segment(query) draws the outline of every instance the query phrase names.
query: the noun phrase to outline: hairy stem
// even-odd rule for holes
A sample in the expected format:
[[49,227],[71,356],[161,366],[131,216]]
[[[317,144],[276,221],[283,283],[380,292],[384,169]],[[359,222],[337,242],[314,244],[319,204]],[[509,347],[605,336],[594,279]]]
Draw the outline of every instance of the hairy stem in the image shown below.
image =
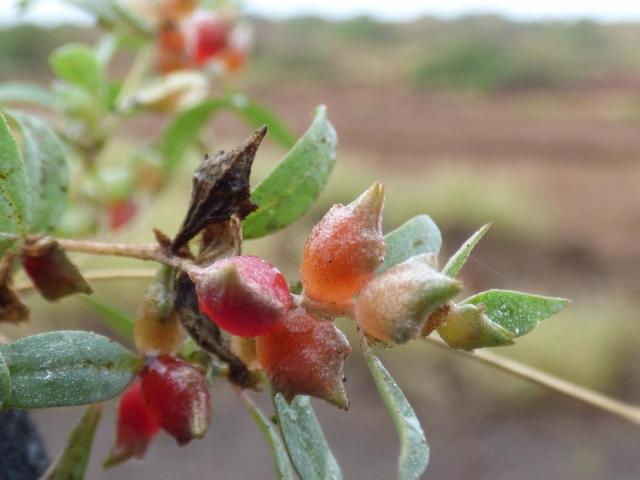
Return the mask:
[[[528,366],[519,362],[485,351],[467,352],[459,350],[452,350],[467,358],[482,362],[493,367],[571,398],[610,413],[636,425],[640,426],[640,407],[613,398]],[[442,348],[452,351],[443,341],[428,336],[427,341]]]

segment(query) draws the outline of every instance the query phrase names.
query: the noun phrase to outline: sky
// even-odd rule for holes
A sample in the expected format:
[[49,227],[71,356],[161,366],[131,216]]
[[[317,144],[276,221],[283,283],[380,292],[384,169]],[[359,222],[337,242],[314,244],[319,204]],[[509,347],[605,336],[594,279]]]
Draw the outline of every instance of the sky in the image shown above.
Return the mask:
[[[380,19],[397,21],[408,20],[421,15],[432,15],[448,17],[472,13],[497,13],[520,20],[541,19],[567,19],[588,18],[605,21],[619,21],[640,20],[640,1],[634,0],[437,0],[244,0],[247,13],[256,14],[272,17],[285,17],[301,14],[315,14],[335,18],[343,18],[356,15],[369,15]],[[39,0],[31,10],[26,19],[39,23],[52,24],[68,21],[86,22],[87,18],[72,7],[66,6],[62,0]],[[0,22],[4,23],[16,21],[16,0],[0,0]]]

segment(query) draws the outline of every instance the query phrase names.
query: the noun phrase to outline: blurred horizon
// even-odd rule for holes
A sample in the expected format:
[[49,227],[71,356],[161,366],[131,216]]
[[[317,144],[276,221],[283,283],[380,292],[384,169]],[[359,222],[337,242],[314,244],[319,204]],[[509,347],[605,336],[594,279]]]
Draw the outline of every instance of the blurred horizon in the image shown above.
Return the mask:
[[[378,21],[389,22],[406,22],[425,17],[433,17],[439,19],[458,19],[462,17],[473,16],[496,15],[508,20],[526,22],[552,21],[569,22],[588,20],[604,23],[640,23],[640,8],[631,2],[620,0],[605,2],[580,2],[573,0],[560,0],[553,2],[542,3],[531,0],[516,2],[505,2],[501,0],[455,0],[444,2],[416,2],[412,0],[398,0],[391,2],[380,0],[301,0],[294,2],[283,0],[278,1],[260,0],[246,0],[240,4],[247,15],[279,20],[310,16],[333,20],[345,20],[360,17],[369,17]],[[23,22],[52,26],[68,23],[73,24],[87,25],[91,23],[91,17],[62,0],[42,0],[34,2],[23,15],[19,11],[20,0],[5,0],[6,9],[0,9],[0,25],[14,24]]]

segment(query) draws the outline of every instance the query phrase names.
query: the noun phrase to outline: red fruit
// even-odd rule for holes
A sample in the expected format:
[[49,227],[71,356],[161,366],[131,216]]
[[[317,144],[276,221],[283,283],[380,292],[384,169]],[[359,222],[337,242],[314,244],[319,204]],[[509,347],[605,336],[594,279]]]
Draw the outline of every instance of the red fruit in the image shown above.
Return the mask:
[[117,432],[116,442],[104,464],[105,469],[114,466],[130,458],[143,458],[149,444],[159,430],[158,420],[149,408],[142,394],[141,381],[137,378],[127,389],[121,397],[118,409]]
[[145,367],[141,375],[142,381],[142,392],[150,409],[156,416],[162,429],[175,438],[179,445],[185,445],[193,439],[205,437],[211,418],[211,404],[205,376],[201,370],[186,361],[170,356],[162,356],[150,360]]
[[230,29],[228,24],[219,16],[211,15],[204,17],[200,17],[194,20],[187,28],[193,28],[194,41],[192,57],[196,65],[202,65],[210,60],[221,52],[227,46]]
[[138,207],[135,202],[130,199],[119,201],[111,203],[108,207],[108,221],[110,230],[118,230],[130,222],[134,218],[138,211]]
[[366,283],[372,279],[375,271],[384,259],[385,246],[381,227],[384,190],[383,184],[377,183],[346,207],[340,204],[334,205],[314,227],[306,244],[301,267],[301,278],[305,296],[328,307],[335,306],[339,308],[349,304],[352,298]]
[[344,334],[329,320],[321,320],[314,317],[302,308],[295,308],[286,318],[283,324],[278,326],[273,333],[256,338],[256,347],[259,361],[269,376],[271,383],[275,390],[283,394],[287,401],[291,401],[297,394],[309,395],[322,399],[343,409],[348,409],[348,401],[343,382],[343,368],[345,360],[351,352],[351,348]]
[[251,256],[236,256],[220,260],[205,268],[192,270],[189,274],[196,287],[201,311],[222,329],[236,336],[249,337],[267,334],[280,324],[290,309],[291,297],[287,282],[279,270],[259,257]]

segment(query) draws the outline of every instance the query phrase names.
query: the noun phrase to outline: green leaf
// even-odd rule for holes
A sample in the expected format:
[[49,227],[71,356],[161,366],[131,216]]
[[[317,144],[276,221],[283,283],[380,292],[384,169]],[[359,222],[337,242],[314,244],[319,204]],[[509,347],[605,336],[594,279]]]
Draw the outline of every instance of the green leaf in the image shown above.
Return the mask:
[[80,480],[84,479],[86,470],[91,452],[95,434],[99,421],[101,417],[102,409],[99,405],[90,405],[85,411],[80,419],[75,426],[68,439],[64,450],[59,458],[51,465],[47,471],[41,478],[43,480]]
[[325,185],[336,159],[337,135],[326,114],[326,107],[320,105],[316,110],[314,119],[309,128],[275,168],[252,192],[252,200],[259,206],[258,210],[249,215],[245,220],[243,226],[243,236],[248,239],[263,237],[285,227],[303,215],[317,198]]
[[437,257],[440,251],[442,243],[442,237],[439,229],[432,219],[427,215],[419,215],[404,223],[403,225],[385,235],[386,252],[384,262],[377,272],[378,274],[397,264],[401,263],[412,257],[423,254],[432,254]]
[[56,96],[46,89],[37,85],[19,82],[7,82],[0,85],[0,104],[13,103],[24,103],[38,106],[53,109],[58,107],[58,103]]
[[442,270],[442,273],[451,277],[455,277],[463,267],[470,255],[472,251],[487,232],[492,225],[489,223],[483,226],[479,229],[467,240],[463,244],[451,257],[445,266]]
[[197,139],[200,131],[206,124],[214,113],[228,105],[228,100],[224,97],[207,100],[177,115],[164,133],[159,147],[163,157],[162,164],[165,177],[169,177],[181,162],[191,146]]
[[275,411],[278,419],[278,424],[290,458],[297,473],[302,480],[337,480],[342,479],[342,472],[328,445],[311,405],[309,398],[305,396],[297,396],[289,405],[281,394],[276,394],[273,398]]
[[484,314],[483,309],[478,306],[470,304],[463,305],[453,305],[447,313],[445,320],[437,329],[439,335],[451,348],[467,350],[472,350],[478,348],[503,346],[513,344],[514,334],[510,331],[492,321]]
[[12,384],[12,394],[10,404],[12,408],[41,408],[78,405],[93,403],[109,399],[121,393],[134,377],[141,361],[121,346],[105,337],[90,332],[78,331],[57,331],[34,335],[0,346],[0,354],[4,356],[10,371]]
[[430,451],[423,431],[419,421],[410,405],[399,387],[381,362],[371,351],[363,337],[363,351],[369,368],[377,388],[399,435],[401,446],[398,464],[398,480],[420,479],[428,464]]
[[240,94],[236,94],[229,97],[232,110],[236,112],[240,117],[244,118],[246,122],[255,128],[257,128],[263,125],[267,125],[269,138],[277,142],[283,147],[290,150],[294,145],[296,140],[293,134],[284,124],[277,114],[266,107],[253,102],[245,96]]
[[8,406],[11,395],[11,382],[10,373],[4,357],[0,353],[0,410],[2,410],[6,403]]
[[135,320],[130,314],[123,310],[107,303],[93,296],[83,296],[82,298],[96,311],[103,321],[106,326],[119,336],[127,340],[133,340]]
[[95,53],[89,46],[82,44],[75,43],[65,45],[53,51],[50,57],[49,62],[52,69],[59,77],[68,82],[82,87],[88,92],[92,94],[97,94],[101,88],[103,79],[103,71],[102,66],[98,60]]
[[524,335],[533,329],[538,323],[561,310],[570,303],[569,299],[542,296],[507,290],[488,290],[468,298],[461,303],[480,305],[484,305],[486,316],[492,321],[512,332],[516,337]]
[[[26,229],[26,220],[28,200],[27,196],[28,188],[26,172],[17,143],[9,128],[4,116],[0,115],[0,232],[12,234],[24,234]],[[0,254],[6,247],[6,240],[0,243]]]
[[276,429],[255,404],[251,401],[247,395],[242,392],[239,394],[245,408],[251,415],[259,427],[270,447],[275,466],[276,480],[293,480],[294,478],[286,449]]
[[22,156],[27,175],[29,200],[28,219],[28,231],[36,233],[48,232],[56,226],[61,217],[64,210],[67,194],[69,178],[69,173],[64,150],[56,135],[43,121],[36,117],[28,114],[11,111],[8,116],[15,121],[22,138]]
[[160,148],[163,158],[162,163],[165,176],[170,176],[177,166],[181,163],[189,149],[197,139],[200,132],[209,121],[214,114],[223,109],[229,109],[237,113],[255,127],[267,125],[269,131],[268,136],[281,143],[286,147],[290,147],[293,143],[292,136],[280,120],[265,108],[252,102],[242,95],[228,95],[204,101],[197,105],[177,115],[165,132],[161,141]]

